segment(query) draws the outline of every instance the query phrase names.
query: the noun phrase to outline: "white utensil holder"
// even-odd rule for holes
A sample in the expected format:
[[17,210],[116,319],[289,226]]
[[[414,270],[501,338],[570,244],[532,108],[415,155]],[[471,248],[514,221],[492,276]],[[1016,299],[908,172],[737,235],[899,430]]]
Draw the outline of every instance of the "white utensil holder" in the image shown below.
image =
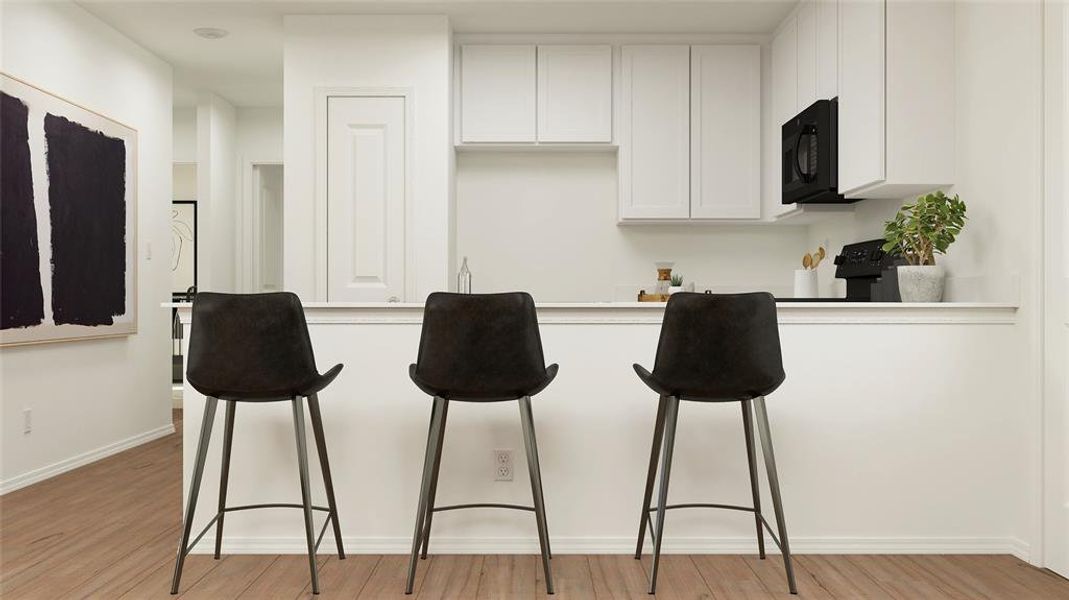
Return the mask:
[[813,269],[800,269],[794,271],[794,298],[813,298],[818,297],[818,272]]

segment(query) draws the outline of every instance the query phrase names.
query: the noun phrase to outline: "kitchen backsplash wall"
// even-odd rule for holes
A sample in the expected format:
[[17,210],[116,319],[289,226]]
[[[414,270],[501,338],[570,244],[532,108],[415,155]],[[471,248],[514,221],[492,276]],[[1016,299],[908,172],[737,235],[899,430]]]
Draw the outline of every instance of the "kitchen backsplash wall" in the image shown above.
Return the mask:
[[468,256],[475,292],[526,289],[542,302],[623,301],[621,288],[652,285],[656,275],[653,262],[672,259],[685,280],[722,289],[789,291],[794,271],[808,242],[806,227],[777,225],[617,225],[616,156],[611,153],[541,152],[491,153],[464,152],[457,156],[456,243],[458,257]]

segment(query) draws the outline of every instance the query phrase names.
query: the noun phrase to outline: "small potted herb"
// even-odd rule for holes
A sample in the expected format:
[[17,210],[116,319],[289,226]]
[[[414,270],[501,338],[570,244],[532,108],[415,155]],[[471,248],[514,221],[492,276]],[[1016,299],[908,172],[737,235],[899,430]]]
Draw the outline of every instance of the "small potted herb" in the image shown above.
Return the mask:
[[669,295],[671,295],[681,291],[683,291],[683,277],[679,274],[672,274],[670,281],[670,286],[668,290]]
[[885,223],[885,251],[901,256],[908,263],[897,267],[898,286],[903,302],[938,302],[942,299],[945,281],[945,272],[942,266],[935,263],[935,254],[944,254],[963,229],[966,219],[966,205],[956,194],[952,199],[940,191],[934,193],[919,197],[915,201],[900,208],[894,219]]

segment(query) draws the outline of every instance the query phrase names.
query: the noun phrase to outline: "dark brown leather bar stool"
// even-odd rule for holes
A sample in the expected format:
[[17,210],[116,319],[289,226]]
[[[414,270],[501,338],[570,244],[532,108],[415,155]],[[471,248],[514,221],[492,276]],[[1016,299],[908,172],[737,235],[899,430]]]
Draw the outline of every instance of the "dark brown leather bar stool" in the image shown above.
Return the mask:
[[[790,593],[797,594],[764,396],[776,390],[784,380],[775,301],[769,293],[721,295],[688,293],[678,293],[671,296],[665,311],[653,373],[635,363],[634,368],[640,379],[660,396],[643,503],[635,558],[640,560],[647,526],[652,529],[653,561],[648,593],[655,594],[666,510],[702,507],[728,509],[754,513],[760,558],[765,559],[763,528],[767,530],[782,552]],[[740,401],[754,507],[704,503],[668,504],[668,489],[680,399],[707,402]],[[751,410],[751,404],[755,410],[778,530],[778,538],[761,512]],[[659,455],[660,459],[660,481],[657,506],[650,508]],[[656,524],[649,517],[654,510],[657,514]]]
[[[426,558],[433,513],[470,508],[501,508],[534,511],[548,595],[554,593],[550,564],[551,554],[530,398],[544,389],[557,375],[558,365],[545,366],[534,302],[528,293],[481,294],[431,293],[426,302],[417,362],[410,366],[410,376],[416,386],[434,398],[405,594],[412,594],[419,552],[422,543],[422,558]],[[493,402],[518,400],[533,498],[533,507],[505,504],[481,503],[435,507],[435,500],[448,406],[451,401]]]
[[[330,384],[343,368],[340,363],[322,375],[317,370],[302,306],[298,297],[291,293],[249,294],[225,294],[201,292],[194,299],[186,378],[191,386],[206,397],[203,417],[171,590],[171,594],[178,593],[185,557],[212,525],[216,525],[215,558],[219,559],[225,514],[233,512],[261,508],[301,508],[303,513],[313,594],[319,593],[316,551],[328,524],[332,524],[339,558],[345,558],[317,393]],[[289,401],[292,405],[302,500],[302,504],[276,503],[226,507],[226,501],[236,405],[240,402],[256,402]],[[227,401],[218,507],[217,513],[191,543],[190,536],[217,404],[219,400]],[[326,492],[328,507],[314,506],[311,499],[303,405],[303,398],[307,400]],[[312,516],[314,511],[326,511],[328,517],[316,538]]]

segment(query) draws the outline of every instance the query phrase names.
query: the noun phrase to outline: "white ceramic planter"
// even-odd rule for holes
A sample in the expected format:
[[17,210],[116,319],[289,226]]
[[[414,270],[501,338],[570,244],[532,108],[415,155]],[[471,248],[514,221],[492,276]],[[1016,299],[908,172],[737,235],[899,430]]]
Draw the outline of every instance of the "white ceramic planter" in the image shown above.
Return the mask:
[[814,298],[818,297],[818,272],[814,269],[799,269],[794,271],[794,298]]
[[897,267],[898,285],[902,302],[908,303],[941,302],[943,294],[945,279],[945,271],[941,265],[927,265],[921,266],[903,265]]
[[675,293],[684,291],[684,286],[669,286],[668,290],[668,294],[671,295],[675,294]]

